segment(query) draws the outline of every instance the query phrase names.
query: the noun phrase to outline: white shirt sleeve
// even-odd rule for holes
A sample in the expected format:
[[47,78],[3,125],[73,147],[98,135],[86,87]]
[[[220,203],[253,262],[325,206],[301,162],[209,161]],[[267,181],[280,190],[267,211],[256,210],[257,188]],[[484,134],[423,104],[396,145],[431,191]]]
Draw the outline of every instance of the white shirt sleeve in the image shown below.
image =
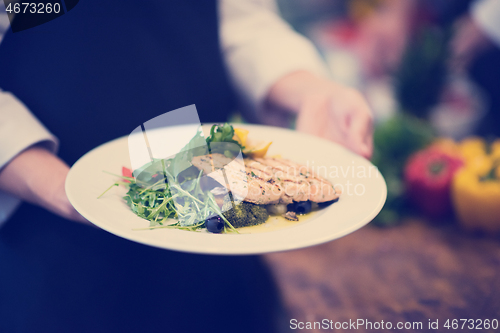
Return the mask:
[[328,76],[328,72],[318,52],[310,41],[296,32],[285,22],[280,17],[274,0],[220,0],[220,32],[222,49],[228,69],[236,87],[246,100],[254,107],[259,107],[263,101],[272,85],[284,76],[298,70],[306,70],[321,76]]
[[[55,153],[58,147],[58,141],[29,111],[25,106],[11,94],[0,90],[0,170],[11,160],[22,151],[35,144],[40,144],[44,146]],[[20,200],[13,196],[4,192],[0,191],[0,226],[5,222],[20,204]],[[9,26],[9,22],[3,2],[0,5],[0,43]]]
[[473,19],[490,38],[497,46],[500,46],[500,0],[479,0],[474,2],[471,9],[471,14]]
[[[25,106],[10,93],[0,91],[0,169],[4,167],[7,163],[22,151],[35,144],[39,144],[43,145],[53,152],[57,152],[58,144],[56,137],[49,132],[28,110]],[[18,205],[20,200],[1,191],[0,192],[0,226],[10,216]]]

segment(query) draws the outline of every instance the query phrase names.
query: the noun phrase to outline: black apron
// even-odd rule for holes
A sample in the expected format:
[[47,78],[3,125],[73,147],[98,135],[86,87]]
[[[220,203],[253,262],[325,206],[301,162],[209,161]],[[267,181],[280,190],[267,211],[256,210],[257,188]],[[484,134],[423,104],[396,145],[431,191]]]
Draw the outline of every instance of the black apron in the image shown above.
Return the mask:
[[[202,122],[224,121],[233,105],[233,99],[220,54],[216,2],[211,0],[153,1],[130,1],[82,0],[74,9],[59,18],[37,27],[17,33],[8,33],[0,46],[0,87],[15,94],[61,141],[59,156],[70,165],[89,150],[105,142],[130,133],[136,126],[162,113],[195,103]],[[273,332],[277,298],[272,279],[258,256],[234,257],[195,255],[161,250],[127,241],[105,232],[63,220],[40,208],[25,203],[0,231],[0,332]]]

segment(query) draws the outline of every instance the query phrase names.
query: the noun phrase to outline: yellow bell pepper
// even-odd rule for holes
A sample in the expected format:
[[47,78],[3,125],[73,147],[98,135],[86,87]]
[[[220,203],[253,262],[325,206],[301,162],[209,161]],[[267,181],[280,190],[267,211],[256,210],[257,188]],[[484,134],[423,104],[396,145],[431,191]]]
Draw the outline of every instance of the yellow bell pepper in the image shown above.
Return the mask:
[[500,139],[498,139],[494,141],[491,146],[491,154],[492,158],[496,160],[500,159]]
[[255,158],[260,158],[265,156],[272,142],[267,142],[249,143],[249,141],[247,141],[247,145],[243,151],[244,154],[250,157]]
[[266,155],[269,148],[272,142],[251,142],[248,138],[249,131],[245,129],[239,128],[234,128],[234,135],[233,139],[239,142],[243,147],[244,145],[243,153],[249,157],[258,158],[263,157]]
[[456,213],[460,221],[466,228],[473,229],[482,229],[488,231],[495,232],[500,231],[500,141],[495,142],[490,148],[490,152],[487,151],[485,143],[479,139],[469,139],[461,144],[461,149],[466,161],[466,166],[457,172],[454,177],[452,184],[452,198]]
[[249,131],[249,130],[244,129],[240,128],[234,128],[234,134],[235,132],[233,139],[237,141],[243,146],[247,145],[246,144],[247,139]]
[[486,145],[485,141],[481,138],[475,137],[471,137],[465,139],[460,143],[459,148],[463,157],[468,161],[477,157],[486,155]]

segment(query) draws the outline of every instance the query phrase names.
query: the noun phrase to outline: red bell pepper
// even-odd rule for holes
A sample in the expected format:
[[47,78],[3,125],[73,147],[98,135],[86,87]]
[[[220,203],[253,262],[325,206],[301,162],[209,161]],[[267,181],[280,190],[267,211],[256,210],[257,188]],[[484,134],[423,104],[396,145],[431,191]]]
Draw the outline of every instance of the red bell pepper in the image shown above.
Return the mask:
[[436,147],[431,147],[413,154],[408,160],[404,171],[404,175],[407,195],[414,205],[422,211],[427,216],[436,218],[444,216],[451,212],[452,207],[451,202],[450,190],[453,177],[456,171],[464,164],[460,157],[452,155]]

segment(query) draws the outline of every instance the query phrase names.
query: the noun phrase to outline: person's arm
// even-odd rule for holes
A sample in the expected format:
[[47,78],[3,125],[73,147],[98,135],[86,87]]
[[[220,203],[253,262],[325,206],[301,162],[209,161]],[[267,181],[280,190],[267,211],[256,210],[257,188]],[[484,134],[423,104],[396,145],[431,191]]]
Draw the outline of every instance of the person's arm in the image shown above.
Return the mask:
[[21,199],[41,206],[63,217],[77,221],[86,222],[84,218],[74,210],[66,196],[63,183],[70,168],[54,154],[58,144],[57,140],[12,94],[0,91],[0,190],[4,199],[0,202],[0,215],[5,221],[18,204],[13,198],[7,199],[6,193]]
[[[28,110],[24,105],[11,94],[0,90],[0,225],[8,219],[18,206],[21,199],[41,206],[59,215],[72,220],[88,223],[71,205],[65,194],[64,183],[69,167],[55,155],[58,147],[58,141]],[[0,42],[9,27],[9,20],[2,2],[0,6]]]
[[221,0],[221,42],[227,65],[236,87],[255,111],[253,120],[269,123],[274,120],[292,115],[297,116],[297,130],[321,136],[340,143],[365,157],[370,157],[372,150],[372,114],[363,97],[354,90],[335,83],[328,79],[329,73],[321,58],[311,42],[296,32],[279,17],[274,1],[270,0]]
[[328,139],[341,144],[352,151],[367,158],[371,157],[373,149],[373,128],[372,113],[364,98],[357,90],[343,86],[325,78],[318,77],[306,71],[296,71],[281,79],[271,87],[268,96],[268,100],[278,107],[297,114],[296,127],[299,131]]

